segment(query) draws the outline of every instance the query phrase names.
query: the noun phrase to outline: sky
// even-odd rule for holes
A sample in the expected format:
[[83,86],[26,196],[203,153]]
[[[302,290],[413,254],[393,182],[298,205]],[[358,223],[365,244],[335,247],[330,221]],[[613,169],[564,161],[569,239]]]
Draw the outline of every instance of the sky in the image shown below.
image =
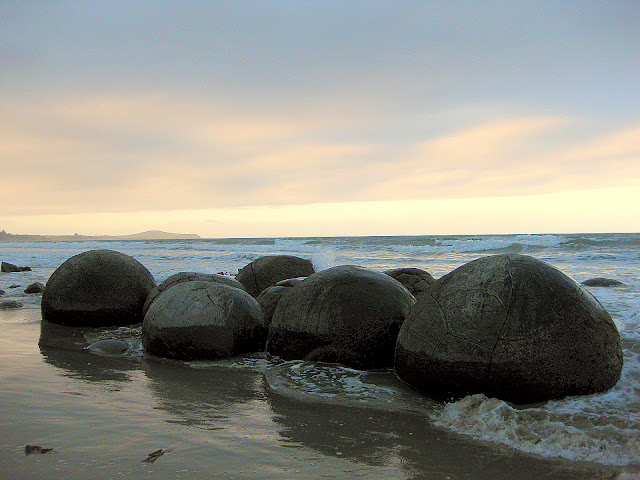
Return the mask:
[[0,228],[10,233],[116,235],[155,229],[212,237],[611,232],[640,232],[640,2],[629,0],[563,2],[553,1],[257,1],[59,1],[0,1]]

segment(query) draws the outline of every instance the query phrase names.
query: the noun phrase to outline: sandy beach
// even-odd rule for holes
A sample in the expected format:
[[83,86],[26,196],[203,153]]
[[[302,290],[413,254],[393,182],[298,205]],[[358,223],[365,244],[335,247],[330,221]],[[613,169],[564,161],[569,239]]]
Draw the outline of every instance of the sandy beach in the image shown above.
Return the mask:
[[[359,407],[336,400],[316,402],[308,398],[293,398],[268,388],[261,370],[217,365],[193,367],[181,362],[163,360],[143,355],[101,356],[80,349],[85,338],[65,339],[68,349],[37,347],[41,332],[39,308],[31,307],[0,312],[0,374],[1,462],[4,479],[150,478],[159,479],[368,478],[483,479],[589,479],[638,478],[634,470],[528,455],[503,446],[474,440],[433,426],[418,412]],[[54,449],[46,454],[25,454],[26,444]],[[143,462],[149,454],[163,449],[154,462]],[[135,335],[135,330],[122,329],[112,335]]]

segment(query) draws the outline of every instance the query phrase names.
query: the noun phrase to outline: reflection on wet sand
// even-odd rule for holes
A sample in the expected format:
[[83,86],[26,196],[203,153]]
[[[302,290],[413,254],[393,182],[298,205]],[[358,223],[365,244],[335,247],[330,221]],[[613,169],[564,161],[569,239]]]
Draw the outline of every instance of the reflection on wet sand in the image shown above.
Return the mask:
[[261,374],[253,371],[221,367],[193,368],[180,361],[163,359],[148,356],[142,365],[144,373],[148,379],[150,392],[157,400],[156,408],[166,411],[174,419],[169,422],[210,430],[221,429],[230,416],[243,415],[247,404],[264,398],[261,383]]
[[42,320],[39,343],[40,349],[46,363],[50,364],[64,371],[66,376],[74,377],[91,382],[103,382],[107,381],[126,382],[131,381],[131,372],[139,369],[138,360],[129,357],[112,355],[108,356],[101,356],[90,352],[85,348],[91,343],[87,338],[98,334],[100,330],[95,328],[69,327],[54,324]]
[[348,459],[370,466],[394,466],[405,472],[407,478],[452,479],[503,479],[536,480],[541,478],[561,480],[610,479],[614,473],[613,469],[596,465],[542,458],[515,451],[507,447],[475,441],[470,441],[461,436],[431,426],[426,418],[413,414],[401,412],[385,412],[380,410],[300,401],[269,392],[268,399],[274,414],[273,420],[281,425],[280,434],[284,443],[293,447],[300,446],[317,451],[324,455]]
[[[364,406],[344,406],[339,395],[320,402],[281,395],[269,389],[259,368],[235,368],[230,365],[190,365],[179,361],[162,359],[139,353],[135,355],[97,355],[85,349],[97,331],[51,325],[42,322],[40,345],[45,362],[61,370],[62,375],[82,381],[107,385],[109,390],[117,390],[126,383],[140,388],[126,388],[116,398],[112,392],[105,393],[111,401],[123,402],[121,409],[135,406],[137,414],[145,419],[145,440],[166,441],[158,447],[177,447],[172,458],[205,467],[213,460],[230,471],[242,464],[257,478],[268,470],[271,478],[280,477],[292,462],[312,475],[329,465],[336,477],[345,472],[390,473],[393,478],[466,479],[498,480],[502,479],[593,480],[615,478],[615,469],[596,465],[532,456],[498,445],[475,441],[432,426],[423,410],[368,408]],[[318,465],[306,463],[317,456]],[[173,424],[171,429],[164,431],[162,425]]]

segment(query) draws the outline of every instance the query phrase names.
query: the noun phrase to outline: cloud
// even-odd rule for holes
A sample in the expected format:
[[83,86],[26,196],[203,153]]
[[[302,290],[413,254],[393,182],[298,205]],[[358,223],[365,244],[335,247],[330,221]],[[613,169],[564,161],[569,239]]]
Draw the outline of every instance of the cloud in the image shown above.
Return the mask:
[[[362,111],[349,104],[308,105],[284,104],[281,110],[235,109],[232,103],[158,91],[142,93],[80,94],[37,99],[32,102],[9,102],[0,114],[0,164],[6,181],[0,199],[6,214],[114,212],[314,203],[473,197],[491,195],[509,196],[624,184],[631,178],[640,178],[639,125],[616,130],[589,134],[581,125],[587,121],[566,116],[507,115],[488,111],[480,122],[480,110],[466,127],[442,127],[435,116],[425,125],[385,117],[374,109]],[[24,196],[25,187],[33,194]]]

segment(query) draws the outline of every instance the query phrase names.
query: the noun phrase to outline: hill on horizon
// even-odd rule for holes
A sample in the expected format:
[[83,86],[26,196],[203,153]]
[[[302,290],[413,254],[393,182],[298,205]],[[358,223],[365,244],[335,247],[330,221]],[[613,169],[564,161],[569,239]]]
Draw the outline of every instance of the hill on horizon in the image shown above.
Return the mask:
[[80,235],[76,233],[72,235],[38,235],[14,234],[8,233],[3,230],[0,233],[0,241],[71,241],[94,240],[169,240],[192,239],[200,239],[201,237],[197,234],[192,234],[174,233],[157,230],[151,230],[133,234],[123,235]]

